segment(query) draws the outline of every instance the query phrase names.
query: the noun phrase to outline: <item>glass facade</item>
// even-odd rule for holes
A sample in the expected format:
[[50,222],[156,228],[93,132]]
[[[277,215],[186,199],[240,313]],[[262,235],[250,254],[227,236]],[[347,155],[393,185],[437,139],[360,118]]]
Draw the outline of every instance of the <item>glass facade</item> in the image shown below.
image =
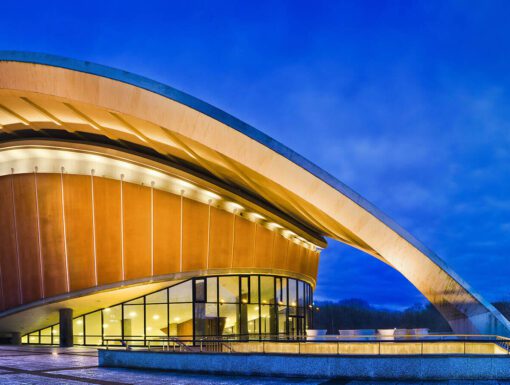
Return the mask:
[[[311,312],[313,297],[311,286],[305,282],[290,278],[265,275],[229,275],[193,278],[175,285],[129,301],[74,318],[73,323],[74,341],[75,345],[104,345],[106,340],[129,340],[131,345],[146,345],[150,339],[152,345],[157,344],[157,340],[167,337],[178,337],[193,340],[205,337],[224,336],[242,340],[280,337],[295,338],[306,334],[306,329],[311,327]],[[22,337],[22,343],[39,344],[59,344],[59,332],[58,325],[54,325],[28,334]]]

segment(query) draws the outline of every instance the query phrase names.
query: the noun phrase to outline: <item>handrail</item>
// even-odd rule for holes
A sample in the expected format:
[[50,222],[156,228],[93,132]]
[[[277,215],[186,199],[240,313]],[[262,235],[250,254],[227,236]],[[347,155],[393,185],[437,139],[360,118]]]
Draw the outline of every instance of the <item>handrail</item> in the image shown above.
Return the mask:
[[103,341],[115,341],[120,342],[124,341],[135,342],[151,341],[190,342],[210,341],[211,342],[227,341],[236,342],[259,342],[263,341],[274,342],[296,342],[300,341],[305,342],[330,342],[334,341],[345,342],[365,342],[369,341],[392,342],[397,341],[404,342],[429,341],[427,342],[459,341],[490,342],[498,341],[510,343],[510,338],[496,335],[449,334],[406,335],[394,335],[390,336],[372,335],[338,335],[304,336],[270,335],[230,334],[232,335],[212,336],[203,336],[194,338],[190,335],[178,336],[162,336],[130,338],[104,338]]
[[227,349],[229,353],[231,353],[235,351],[232,347],[232,341],[219,341],[211,339],[209,335],[204,337],[200,338],[200,350],[202,353],[204,345],[204,341],[206,343],[206,347],[210,346],[211,343],[214,351],[214,348],[218,347],[220,352],[222,352],[223,348]]
[[[295,354],[315,354],[307,352],[306,346],[312,344],[336,344],[336,354],[341,354],[341,344],[377,344],[376,355],[384,355],[382,345],[394,343],[420,343],[419,355],[424,355],[424,344],[431,344],[449,342],[462,344],[462,352],[455,352],[450,354],[471,354],[466,349],[466,343],[492,343],[502,348],[510,357],[510,338],[493,335],[440,335],[406,336],[414,338],[399,338],[403,336],[386,337],[375,339],[367,339],[363,337],[355,339],[347,339],[337,338],[345,336],[319,336],[328,338],[317,339],[317,337],[308,338],[290,339],[289,336],[269,335],[264,337],[244,335],[229,335],[225,336],[205,336],[194,339],[192,336],[174,337],[132,338],[121,339],[117,338],[105,338],[106,350],[111,347],[111,341],[119,344],[129,350],[136,346],[142,349],[152,350],[156,347],[160,347],[164,351],[170,351],[172,346],[174,352],[224,353],[251,352],[242,350],[251,345],[255,348],[252,352],[266,353],[275,352],[274,347],[270,348],[269,343],[290,343],[289,347]],[[242,344],[236,346],[243,346],[240,351],[236,351],[235,344]]]

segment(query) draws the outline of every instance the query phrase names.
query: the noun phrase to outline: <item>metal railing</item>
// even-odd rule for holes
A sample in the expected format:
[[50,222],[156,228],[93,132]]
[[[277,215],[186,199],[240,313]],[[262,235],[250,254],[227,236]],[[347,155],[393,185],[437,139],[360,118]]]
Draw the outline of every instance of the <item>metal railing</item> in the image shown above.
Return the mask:
[[[390,337],[382,336],[349,336],[331,335],[315,337],[306,337],[292,338],[283,335],[253,336],[245,335],[211,336],[193,338],[192,336],[174,337],[155,337],[148,339],[123,339],[107,338],[103,340],[107,349],[116,348],[130,350],[134,349],[151,351],[209,353],[261,353],[312,354],[332,354],[336,355],[347,354],[389,355],[394,354],[424,355],[431,354],[487,354],[510,355],[510,338],[493,335],[465,335],[443,334],[431,334],[427,335],[402,335]],[[481,353],[480,347],[487,344],[493,344],[499,346],[506,353]],[[407,344],[411,353],[398,353]],[[448,348],[441,352],[440,346],[434,344],[442,344]],[[355,352],[349,353],[349,349]],[[397,344],[401,347],[396,349]],[[362,346],[361,350],[356,348]]]

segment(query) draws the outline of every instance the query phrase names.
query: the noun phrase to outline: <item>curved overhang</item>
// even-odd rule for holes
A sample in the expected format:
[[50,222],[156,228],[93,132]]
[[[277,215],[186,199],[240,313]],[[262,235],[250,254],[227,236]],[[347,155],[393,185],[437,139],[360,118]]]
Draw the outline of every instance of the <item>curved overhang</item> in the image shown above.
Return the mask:
[[358,194],[334,177],[290,149],[247,124],[212,106],[180,91],[143,77],[96,64],[44,54],[6,51],[0,53],[0,129],[4,133],[1,140],[7,144],[26,139],[51,140],[62,139],[62,132],[68,133],[67,142],[77,142],[105,137],[114,145],[137,150],[150,149],[158,157],[190,166],[231,188],[245,194],[302,224],[305,233],[328,236],[358,248],[382,260],[399,271],[434,304],[457,332],[510,334],[510,324],[500,313],[478,295],[436,255]]

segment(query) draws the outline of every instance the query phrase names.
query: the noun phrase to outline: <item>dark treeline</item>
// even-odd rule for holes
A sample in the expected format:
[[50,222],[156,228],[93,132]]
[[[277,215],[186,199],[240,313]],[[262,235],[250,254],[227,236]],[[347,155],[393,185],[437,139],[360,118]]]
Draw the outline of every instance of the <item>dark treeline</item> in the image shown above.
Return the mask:
[[[314,323],[313,327],[316,329],[327,329],[329,334],[337,334],[339,329],[373,329],[396,328],[428,328],[432,332],[442,333],[451,331],[450,327],[440,314],[431,304],[414,306],[402,311],[391,310],[371,307],[368,303],[362,300],[352,299],[335,302],[318,302],[319,311],[314,311]],[[506,318],[510,319],[510,303],[506,302],[497,302],[493,304]]]
[[447,323],[433,306],[429,304],[421,306],[416,305],[403,311],[399,311],[372,307],[366,302],[362,300],[352,299],[335,302],[318,302],[319,311],[314,311],[314,329],[327,329],[329,334],[337,334],[339,329],[378,329],[401,328],[429,328],[431,332],[450,332],[451,330]]

